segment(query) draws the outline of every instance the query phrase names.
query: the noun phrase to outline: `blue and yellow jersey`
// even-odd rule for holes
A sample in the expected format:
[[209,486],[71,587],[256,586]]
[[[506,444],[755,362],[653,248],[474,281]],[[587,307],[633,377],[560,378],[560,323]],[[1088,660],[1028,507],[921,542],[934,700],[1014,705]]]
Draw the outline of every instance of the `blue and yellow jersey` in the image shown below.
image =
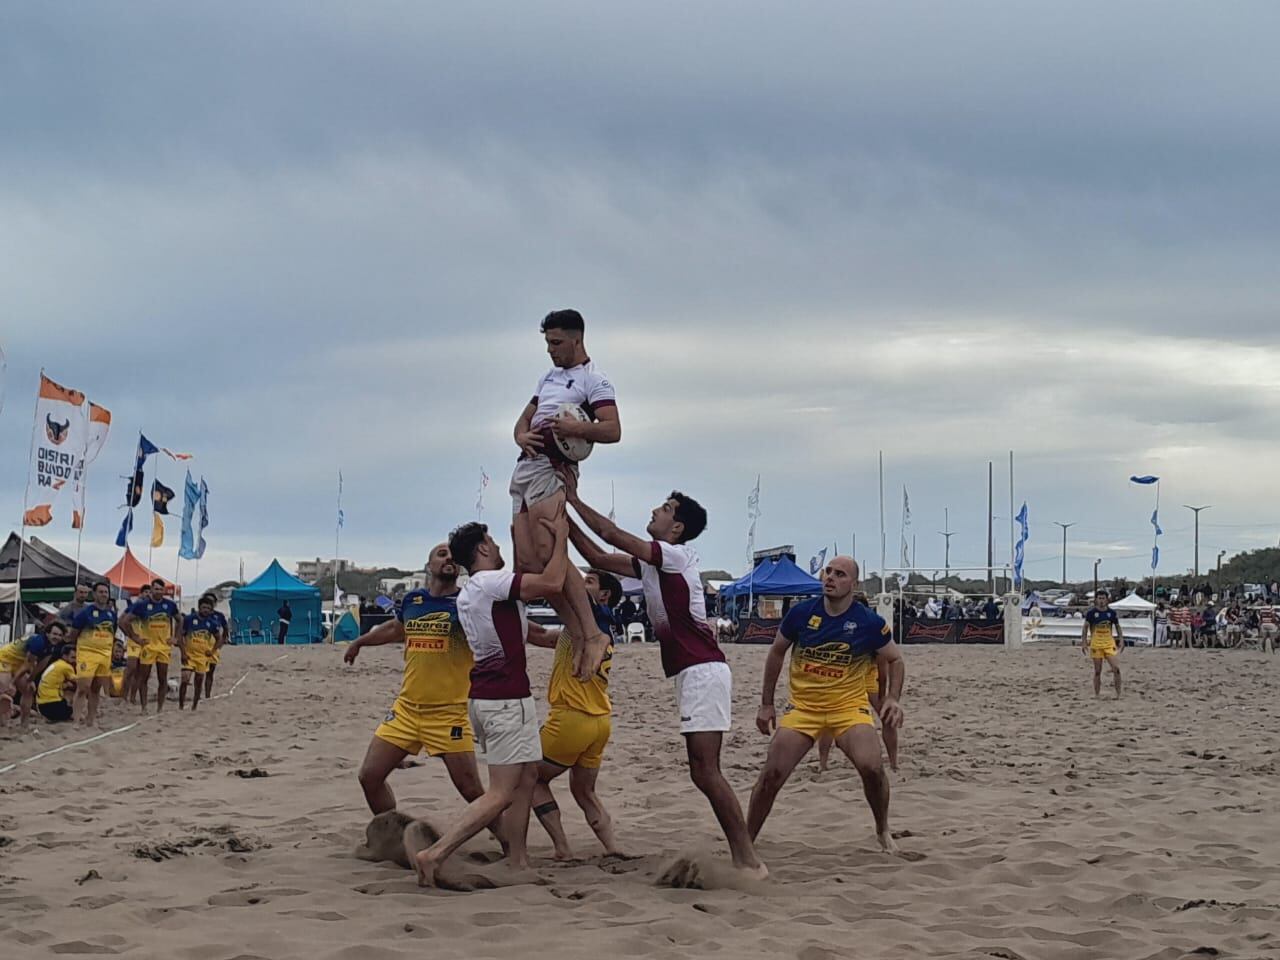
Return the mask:
[[219,637],[221,628],[215,616],[203,617],[194,612],[186,615],[183,620],[185,641],[188,651],[198,656],[206,656],[212,652]]
[[137,621],[136,630],[144,640],[155,646],[167,646],[172,642],[173,630],[171,618],[178,618],[180,614],[176,604],[167,598],[158,602],[148,599],[135,601],[127,610]]
[[399,699],[410,707],[431,707],[467,703],[470,691],[470,675],[473,665],[473,656],[458,618],[456,594],[435,598],[424,588],[406,593],[397,616],[405,630],[404,659],[404,675]]
[[614,649],[611,642],[607,647],[600,667],[588,681],[580,681],[574,674],[572,644],[566,631],[561,631],[557,642],[548,689],[548,702],[551,706],[568,708],[593,716],[606,716],[611,714],[611,703],[608,692],[609,677]]
[[821,713],[868,704],[867,678],[876,672],[876,652],[892,640],[891,629],[881,617],[865,605],[855,602],[841,615],[831,615],[826,612],[822,597],[793,606],[780,627],[780,633],[792,643],[789,676],[791,703],[798,708]]
[[45,635],[39,633],[18,637],[5,644],[0,646],[0,672],[17,673],[25,667],[28,656],[38,659],[48,654],[50,650],[50,645]]
[[95,604],[85,608],[75,616],[72,622],[72,629],[80,631],[76,643],[78,649],[85,652],[102,654],[109,658],[112,653],[117,625],[117,614],[113,605],[103,609]]
[[1102,648],[1113,645],[1118,624],[1118,615],[1113,609],[1101,610],[1094,608],[1086,612],[1084,620],[1088,626],[1088,634],[1090,641],[1090,646]]

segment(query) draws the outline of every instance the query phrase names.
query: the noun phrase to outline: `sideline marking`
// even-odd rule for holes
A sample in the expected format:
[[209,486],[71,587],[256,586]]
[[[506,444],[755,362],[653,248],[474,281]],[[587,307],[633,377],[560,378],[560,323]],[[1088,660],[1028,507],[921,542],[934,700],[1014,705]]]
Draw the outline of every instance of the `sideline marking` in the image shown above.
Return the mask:
[[[61,745],[28,758],[14,762],[0,768],[0,774],[8,773],[20,766],[28,764],[71,748],[89,744],[132,729],[144,722],[158,718],[159,713],[153,713],[126,725],[106,731],[88,738]],[[232,696],[236,689],[249,675],[250,671],[246,671],[227,691],[206,699],[214,700]],[[278,662],[290,655],[286,653],[271,662]]]

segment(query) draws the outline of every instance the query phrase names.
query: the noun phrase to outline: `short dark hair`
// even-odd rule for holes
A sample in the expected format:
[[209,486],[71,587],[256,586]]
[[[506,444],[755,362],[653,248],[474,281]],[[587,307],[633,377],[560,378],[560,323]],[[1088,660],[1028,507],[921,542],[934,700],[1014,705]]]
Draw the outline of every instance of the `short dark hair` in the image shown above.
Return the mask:
[[685,543],[697,538],[705,530],[707,523],[707,512],[696,500],[678,491],[672,490],[669,499],[675,500],[677,504],[674,514],[675,520],[684,524],[684,531],[678,542]]
[[1095,599],[1102,597],[1110,598],[1109,592],[1105,589],[1099,589],[1095,595]]
[[46,634],[51,630],[55,628],[61,629],[65,633],[70,631],[66,623],[58,619],[55,619],[45,625],[44,630]]
[[212,592],[206,592],[199,597],[201,601],[207,599],[216,604],[217,600],[216,595]]
[[160,585],[163,589],[166,585],[162,579],[157,577],[150,582],[150,586]]
[[609,572],[593,568],[590,572],[596,576],[601,588],[607,591],[607,604],[611,609],[621,602],[623,592],[620,582],[616,576]]
[[96,591],[97,588],[101,586],[107,588],[110,593],[110,585],[108,581],[100,580],[95,582],[92,586],[91,591]]
[[488,533],[487,525],[477,522],[469,522],[455,528],[449,535],[449,547],[451,555],[455,562],[469,571],[475,559],[476,550],[483,542]]
[[550,330],[555,329],[567,331],[584,332],[585,328],[585,322],[582,316],[577,310],[569,309],[550,311],[543,319],[540,326],[540,331],[544,333]]

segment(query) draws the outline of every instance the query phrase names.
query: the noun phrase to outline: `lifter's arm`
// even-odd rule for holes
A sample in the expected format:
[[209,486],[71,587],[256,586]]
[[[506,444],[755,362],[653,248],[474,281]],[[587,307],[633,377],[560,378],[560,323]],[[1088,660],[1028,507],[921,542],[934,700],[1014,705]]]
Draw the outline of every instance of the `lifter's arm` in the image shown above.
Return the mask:
[[774,703],[777,682],[783,666],[786,653],[792,643],[779,629],[766,657],[763,674],[761,704],[758,710],[756,725],[762,734],[771,735],[776,729],[776,711]]
[[405,639],[404,624],[398,620],[392,618],[376,626],[367,633],[360,636],[349,645],[344,655],[344,662],[349,664],[354,662],[362,648],[370,646],[379,646],[394,643],[403,643]]
[[560,631],[553,631],[532,622],[528,624],[527,642],[532,645],[550,649],[554,649],[557,645]]
[[651,560],[651,541],[641,539],[620,528],[616,524],[581,501],[578,495],[577,479],[572,470],[563,470],[560,475],[565,487],[566,501],[573,506],[578,515],[589,528],[606,542],[633,557],[647,562]]
[[627,554],[615,554],[607,553],[596,544],[583,530],[570,520],[569,525],[569,538],[578,552],[591,568],[608,572],[621,576],[635,576],[634,558]]

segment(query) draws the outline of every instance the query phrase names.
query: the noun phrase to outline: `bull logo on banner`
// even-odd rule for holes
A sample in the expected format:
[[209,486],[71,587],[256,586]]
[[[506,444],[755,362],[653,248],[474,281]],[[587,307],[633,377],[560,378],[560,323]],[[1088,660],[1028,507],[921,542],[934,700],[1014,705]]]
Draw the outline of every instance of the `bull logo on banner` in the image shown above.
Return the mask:
[[59,424],[53,419],[52,415],[47,413],[46,416],[46,433],[50,442],[56,446],[61,446],[67,438],[71,424],[70,418]]

